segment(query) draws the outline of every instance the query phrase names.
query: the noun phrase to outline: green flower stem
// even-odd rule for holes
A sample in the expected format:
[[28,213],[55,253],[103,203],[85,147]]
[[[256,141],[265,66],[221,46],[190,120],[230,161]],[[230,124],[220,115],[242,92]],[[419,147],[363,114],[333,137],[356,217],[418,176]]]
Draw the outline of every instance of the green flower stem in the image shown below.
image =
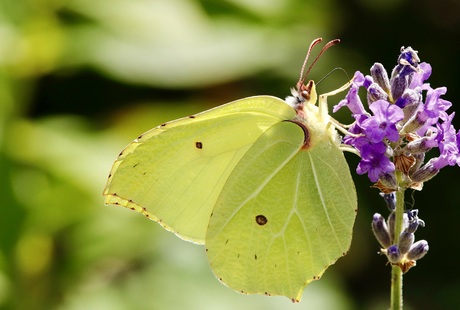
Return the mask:
[[[403,278],[403,274],[401,269],[398,265],[393,265],[391,275],[391,305],[390,310],[396,310],[403,309],[403,290],[402,286]],[[404,194],[405,188],[401,187],[396,193],[396,208],[395,215],[394,244],[398,244],[400,233],[401,235],[403,225],[404,203]]]
[[398,266],[393,265],[392,267],[391,278],[391,310],[396,310],[403,309],[402,286],[402,271],[400,267]]

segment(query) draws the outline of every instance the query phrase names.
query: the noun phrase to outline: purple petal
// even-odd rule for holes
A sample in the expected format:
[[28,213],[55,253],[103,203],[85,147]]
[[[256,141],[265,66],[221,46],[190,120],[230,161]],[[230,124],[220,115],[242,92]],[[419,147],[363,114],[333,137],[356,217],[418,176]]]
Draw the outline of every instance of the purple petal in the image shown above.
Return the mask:
[[366,114],[364,107],[358,94],[359,87],[361,87],[364,80],[363,74],[357,71],[353,80],[353,82],[348,93],[344,99],[340,101],[337,105],[333,107],[333,113],[337,112],[342,106],[347,106],[353,114]]
[[394,164],[383,154],[375,154],[375,153],[367,157],[362,157],[362,159],[358,165],[356,172],[359,174],[363,174],[367,173],[369,178],[373,182],[377,182],[381,174],[393,172],[395,168]]
[[387,101],[383,100],[378,100],[371,104],[370,108],[374,114],[374,116],[370,117],[363,122],[362,126],[364,129],[366,134],[372,142],[376,143],[383,140],[385,137],[392,141],[397,141],[399,138],[399,133],[395,125],[398,122],[403,119],[404,115],[402,109],[395,105],[390,105]]
[[419,69],[421,69],[421,72],[417,73],[414,74],[410,85],[409,88],[414,89],[423,85],[423,82],[427,80],[430,76],[432,71],[432,69],[431,65],[425,62],[419,64]]
[[437,138],[438,142],[438,146],[441,154],[438,158],[434,159],[433,165],[436,169],[440,169],[448,165],[452,166],[460,162],[459,147],[457,138],[458,134],[454,128],[451,123],[455,114],[456,113],[452,113],[442,124],[437,126],[439,130]]

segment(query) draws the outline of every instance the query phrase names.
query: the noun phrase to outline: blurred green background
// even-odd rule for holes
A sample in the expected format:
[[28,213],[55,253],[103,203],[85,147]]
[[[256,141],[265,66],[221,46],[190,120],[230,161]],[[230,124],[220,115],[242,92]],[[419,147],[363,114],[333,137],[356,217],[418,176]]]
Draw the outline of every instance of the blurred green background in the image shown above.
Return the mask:
[[[120,150],[141,133],[163,122],[251,95],[266,94],[284,98],[295,84],[308,46],[313,38],[342,39],[342,43],[327,52],[309,76],[317,81],[335,67],[342,67],[349,75],[337,70],[318,86],[318,92],[324,93],[344,84],[356,69],[366,73],[375,60],[392,70],[401,46],[410,46],[419,51],[419,56],[433,66],[431,86],[448,86],[447,100],[458,106],[460,61],[460,3],[456,0],[423,1],[333,0],[312,1],[290,0],[200,0],[0,0],[0,296],[0,309],[386,309],[389,303],[390,267],[385,265],[385,258],[377,255],[378,245],[371,235],[370,224],[374,212],[386,213],[383,203],[365,176],[355,176],[359,199],[359,210],[353,243],[348,255],[327,271],[322,280],[308,285],[301,303],[293,304],[284,297],[243,296],[221,285],[210,272],[203,248],[180,240],[143,216],[122,208],[104,206],[101,193],[111,166]],[[427,227],[418,230],[416,238],[429,240],[430,252],[404,277],[406,309],[460,309],[460,273],[457,266],[460,170],[454,167],[445,169],[420,192],[413,193],[413,198]],[[357,157],[347,155],[353,172],[357,163]],[[341,98],[330,98],[330,107]],[[455,125],[460,127],[458,116]]]

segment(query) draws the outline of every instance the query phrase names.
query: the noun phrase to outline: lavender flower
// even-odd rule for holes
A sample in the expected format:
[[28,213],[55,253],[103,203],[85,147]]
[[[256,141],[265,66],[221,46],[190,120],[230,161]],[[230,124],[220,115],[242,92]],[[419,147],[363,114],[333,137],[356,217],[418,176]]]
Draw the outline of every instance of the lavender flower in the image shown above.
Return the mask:
[[391,105],[389,102],[380,99],[372,103],[369,107],[373,114],[373,115],[362,122],[362,128],[364,129],[364,133],[372,143],[377,143],[382,142],[385,137],[390,141],[398,141],[399,137],[399,133],[396,127],[396,124],[403,119],[403,113],[402,109],[395,105]]
[[[350,89],[345,98],[334,107],[334,112],[346,106],[351,112],[354,119],[342,141],[346,145],[355,149],[361,158],[356,170],[358,174],[365,174],[381,192],[391,212],[386,221],[378,212],[374,215],[371,228],[381,247],[381,253],[386,255],[389,263],[400,267],[404,273],[415,265],[417,260],[425,256],[429,248],[426,240],[415,241],[415,231],[425,223],[418,217],[418,210],[401,211],[405,203],[397,202],[395,192],[403,193],[408,188],[420,190],[425,182],[434,177],[443,167],[460,165],[460,131],[456,130],[452,124],[455,113],[448,111],[452,104],[441,97],[447,93],[447,87],[432,88],[427,81],[432,72],[432,68],[428,63],[420,62],[417,52],[410,47],[403,47],[390,77],[382,64],[376,63],[370,68],[370,75],[365,75],[360,72],[355,73]],[[358,94],[360,88],[365,88],[367,104],[362,102]]]
[[[429,248],[426,240],[421,240],[414,243],[416,229],[421,226],[424,227],[425,225],[424,221],[418,218],[418,210],[414,209],[405,212],[403,216],[402,231],[399,235],[396,242],[394,231],[395,233],[395,211],[393,210],[386,222],[383,216],[377,213],[374,214],[371,227],[375,237],[382,247],[381,249],[381,253],[386,255],[389,262],[394,265],[398,265],[405,273],[416,264],[416,260],[418,260],[425,256]],[[393,201],[392,196],[387,194],[388,195],[382,195],[386,202]]]
[[371,149],[366,157],[361,160],[356,170],[358,174],[363,174],[367,173],[369,178],[373,182],[377,182],[382,174],[386,173],[390,173],[394,171],[395,167],[388,157],[383,153],[378,153],[375,149]]
[[[397,64],[392,71],[390,80],[384,66],[376,62],[371,68],[370,75],[364,76],[361,72],[356,72],[351,86],[346,98],[334,107],[334,112],[345,106],[349,108],[355,120],[349,129],[350,133],[343,138],[343,143],[350,145],[360,152],[361,160],[357,168],[357,174],[367,174],[370,180],[385,193],[395,191],[398,185],[407,188],[420,189],[423,182],[427,181],[437,174],[441,168],[447,166],[460,165],[460,131],[456,131],[452,124],[454,113],[448,114],[447,110],[451,107],[451,103],[441,98],[447,91],[446,87],[432,88],[426,81],[433,71],[429,64],[420,61],[417,52],[410,47],[401,49]],[[358,91],[362,86],[367,92],[367,110],[358,95]],[[432,158],[425,163],[426,153],[436,149],[438,155],[431,155]],[[402,171],[402,180],[396,183],[395,172]]]
[[347,95],[346,94],[346,98],[339,102],[333,109],[334,113],[342,107],[346,105],[354,115],[365,115],[366,113],[365,109],[358,94],[359,87],[363,87],[365,79],[363,74],[359,72],[356,72],[354,77],[353,82]]

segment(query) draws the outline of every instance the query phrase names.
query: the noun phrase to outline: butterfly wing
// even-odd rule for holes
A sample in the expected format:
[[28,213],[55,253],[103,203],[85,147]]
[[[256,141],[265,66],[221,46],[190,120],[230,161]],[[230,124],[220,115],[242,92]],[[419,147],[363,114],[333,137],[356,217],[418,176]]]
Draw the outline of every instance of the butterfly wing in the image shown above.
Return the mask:
[[206,250],[213,272],[224,283],[234,289],[243,293],[258,293],[270,295],[284,295],[295,301],[299,301],[305,285],[321,276],[325,269],[348,251],[351,241],[353,225],[357,206],[356,195],[348,167],[343,154],[336,142],[331,139],[330,132],[324,128],[320,131],[310,133],[315,139],[315,143],[309,147],[304,146],[305,133],[301,126],[292,122],[283,122],[274,125],[261,136],[244,155],[228,179],[217,201],[211,217],[206,239]]
[[211,212],[217,198],[231,172],[248,149],[267,128],[286,119],[292,119],[295,115],[295,110],[278,98],[265,96],[257,96],[243,99],[182,119],[163,124],[143,134],[126,147],[120,154],[113,166],[103,193],[105,197],[105,203],[111,205],[119,205],[135,210],[156,221],[182,238],[194,242],[203,243]]

